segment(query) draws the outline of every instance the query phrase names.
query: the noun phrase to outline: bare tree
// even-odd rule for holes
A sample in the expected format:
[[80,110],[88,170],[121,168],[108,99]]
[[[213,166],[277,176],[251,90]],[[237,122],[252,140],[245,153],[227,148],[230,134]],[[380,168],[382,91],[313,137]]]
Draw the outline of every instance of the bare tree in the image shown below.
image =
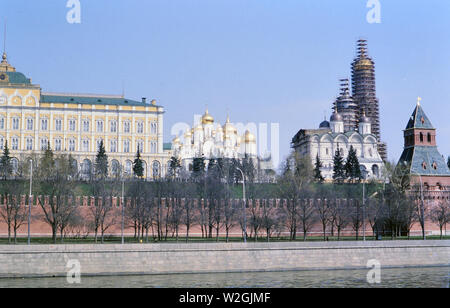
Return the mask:
[[440,233],[440,239],[444,238],[443,237],[443,230],[445,226],[446,228],[446,224],[450,222],[450,203],[448,199],[446,200],[444,199],[439,201],[431,211],[431,220],[439,225]]
[[37,181],[38,201],[43,213],[42,217],[43,221],[50,225],[52,232],[52,239],[55,244],[58,230],[63,234],[65,226],[68,224],[69,219],[79,208],[69,203],[68,200],[74,200],[73,190],[74,186],[74,179],[69,176],[72,167],[67,156],[63,154],[54,159],[52,150],[48,147],[44,155],[40,160],[37,172]]

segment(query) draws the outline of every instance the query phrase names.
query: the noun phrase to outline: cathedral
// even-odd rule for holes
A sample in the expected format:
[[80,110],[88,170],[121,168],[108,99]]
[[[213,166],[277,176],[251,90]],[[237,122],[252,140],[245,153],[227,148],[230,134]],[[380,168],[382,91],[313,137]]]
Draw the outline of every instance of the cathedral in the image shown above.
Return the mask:
[[172,142],[172,148],[173,156],[180,159],[183,167],[187,170],[192,171],[194,158],[203,157],[207,160],[220,158],[233,159],[241,159],[245,157],[250,157],[256,164],[257,152],[256,137],[248,130],[241,136],[234,125],[230,121],[228,115],[224,126],[214,122],[214,118],[209,113],[207,109],[205,113],[201,118],[201,121],[191,129],[186,130],[183,136],[174,138]]
[[343,116],[335,110],[331,117],[329,122],[325,120],[320,125],[318,129],[302,129],[292,138],[292,146],[301,157],[309,156],[314,164],[317,156],[322,163],[321,173],[325,180],[332,181],[333,171],[333,158],[337,150],[345,158],[347,158],[351,145],[356,152],[362,173],[364,173],[366,179],[377,179],[381,177],[381,173],[383,162],[377,148],[377,142],[376,137],[371,130],[371,122],[364,112],[358,122],[358,131],[345,129]]
[[355,149],[361,169],[366,178],[372,178],[377,179],[381,177],[381,169],[386,158],[386,144],[380,141],[379,107],[375,92],[375,82],[374,61],[367,55],[367,45],[365,40],[359,40],[357,44],[358,48],[357,56],[352,63],[352,93],[350,93],[350,87],[348,79],[341,79],[341,88],[339,96],[333,103],[333,112],[329,122],[325,120],[321,123],[318,129],[302,129],[293,137],[291,145],[294,150],[302,156],[309,155],[314,164],[317,155],[322,163],[322,176],[327,180],[331,180],[333,173],[333,158],[337,150],[346,159],[351,146]]

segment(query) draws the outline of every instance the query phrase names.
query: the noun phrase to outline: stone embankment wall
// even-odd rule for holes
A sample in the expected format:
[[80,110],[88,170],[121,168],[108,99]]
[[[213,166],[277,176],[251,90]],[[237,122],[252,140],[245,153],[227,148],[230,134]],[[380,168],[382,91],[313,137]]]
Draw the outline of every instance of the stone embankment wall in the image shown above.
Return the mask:
[[70,268],[67,267],[69,260],[77,260],[80,266],[81,276],[100,275],[160,274],[267,271],[302,270],[323,269],[366,269],[368,261],[374,259],[380,261],[381,268],[386,267],[450,266],[450,240],[428,240],[426,241],[315,242],[241,243],[200,243],[178,244],[136,244],[114,245],[16,245],[0,246],[0,277],[66,276]]

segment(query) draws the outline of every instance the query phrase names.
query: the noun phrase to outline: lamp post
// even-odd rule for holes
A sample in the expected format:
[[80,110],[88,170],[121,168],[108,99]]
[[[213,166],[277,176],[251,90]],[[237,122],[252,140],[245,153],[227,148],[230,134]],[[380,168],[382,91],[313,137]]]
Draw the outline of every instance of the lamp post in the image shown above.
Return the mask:
[[31,241],[31,234],[30,230],[31,220],[31,211],[32,193],[32,182],[33,166],[33,162],[31,158],[30,161],[30,178],[29,191],[28,218],[28,235],[27,244],[30,245]]
[[246,203],[245,186],[245,177],[243,171],[238,167],[235,168],[238,170],[239,170],[242,176],[243,190],[243,231],[244,243],[246,243]]
[[121,174],[122,182],[121,199],[121,208],[122,206],[121,213],[121,243],[123,246],[124,242],[124,208],[125,204],[124,203],[124,180],[123,169],[122,167]]
[[365,232],[366,229],[365,220],[366,215],[365,214],[365,182],[368,172],[369,171],[363,170],[362,169],[363,185],[362,196],[363,208],[363,212],[362,216],[363,222],[363,241],[367,240],[366,239]]

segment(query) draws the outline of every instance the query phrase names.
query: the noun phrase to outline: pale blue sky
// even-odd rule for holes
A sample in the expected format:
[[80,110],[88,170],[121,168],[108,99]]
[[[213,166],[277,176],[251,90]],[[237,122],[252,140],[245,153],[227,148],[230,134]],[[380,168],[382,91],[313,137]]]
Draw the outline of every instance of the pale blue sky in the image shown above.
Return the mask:
[[338,92],[338,78],[350,77],[350,64],[355,55],[356,40],[361,37],[368,39],[369,52],[376,62],[377,94],[380,101],[382,139],[388,143],[389,160],[398,160],[403,147],[402,132],[415,105],[417,96],[421,96],[423,108],[438,131],[438,143],[441,154],[450,155],[450,0],[381,0],[381,24],[369,24],[366,20],[366,0],[131,0],[124,1],[104,0],[81,0],[81,24],[69,24],[66,20],[66,0],[29,1],[25,0],[0,0],[0,21],[7,19],[7,50],[10,62],[46,91],[121,94],[124,81],[126,97],[138,99],[142,97],[155,98],[166,108],[165,123],[165,141],[171,141],[170,128],[176,122],[192,122],[193,113],[202,113],[207,105],[211,114],[221,122],[225,121],[227,108],[234,122],[280,122],[280,153],[282,157],[288,155],[291,137],[301,128],[316,128],[323,118],[324,109],[329,117],[331,104]]

